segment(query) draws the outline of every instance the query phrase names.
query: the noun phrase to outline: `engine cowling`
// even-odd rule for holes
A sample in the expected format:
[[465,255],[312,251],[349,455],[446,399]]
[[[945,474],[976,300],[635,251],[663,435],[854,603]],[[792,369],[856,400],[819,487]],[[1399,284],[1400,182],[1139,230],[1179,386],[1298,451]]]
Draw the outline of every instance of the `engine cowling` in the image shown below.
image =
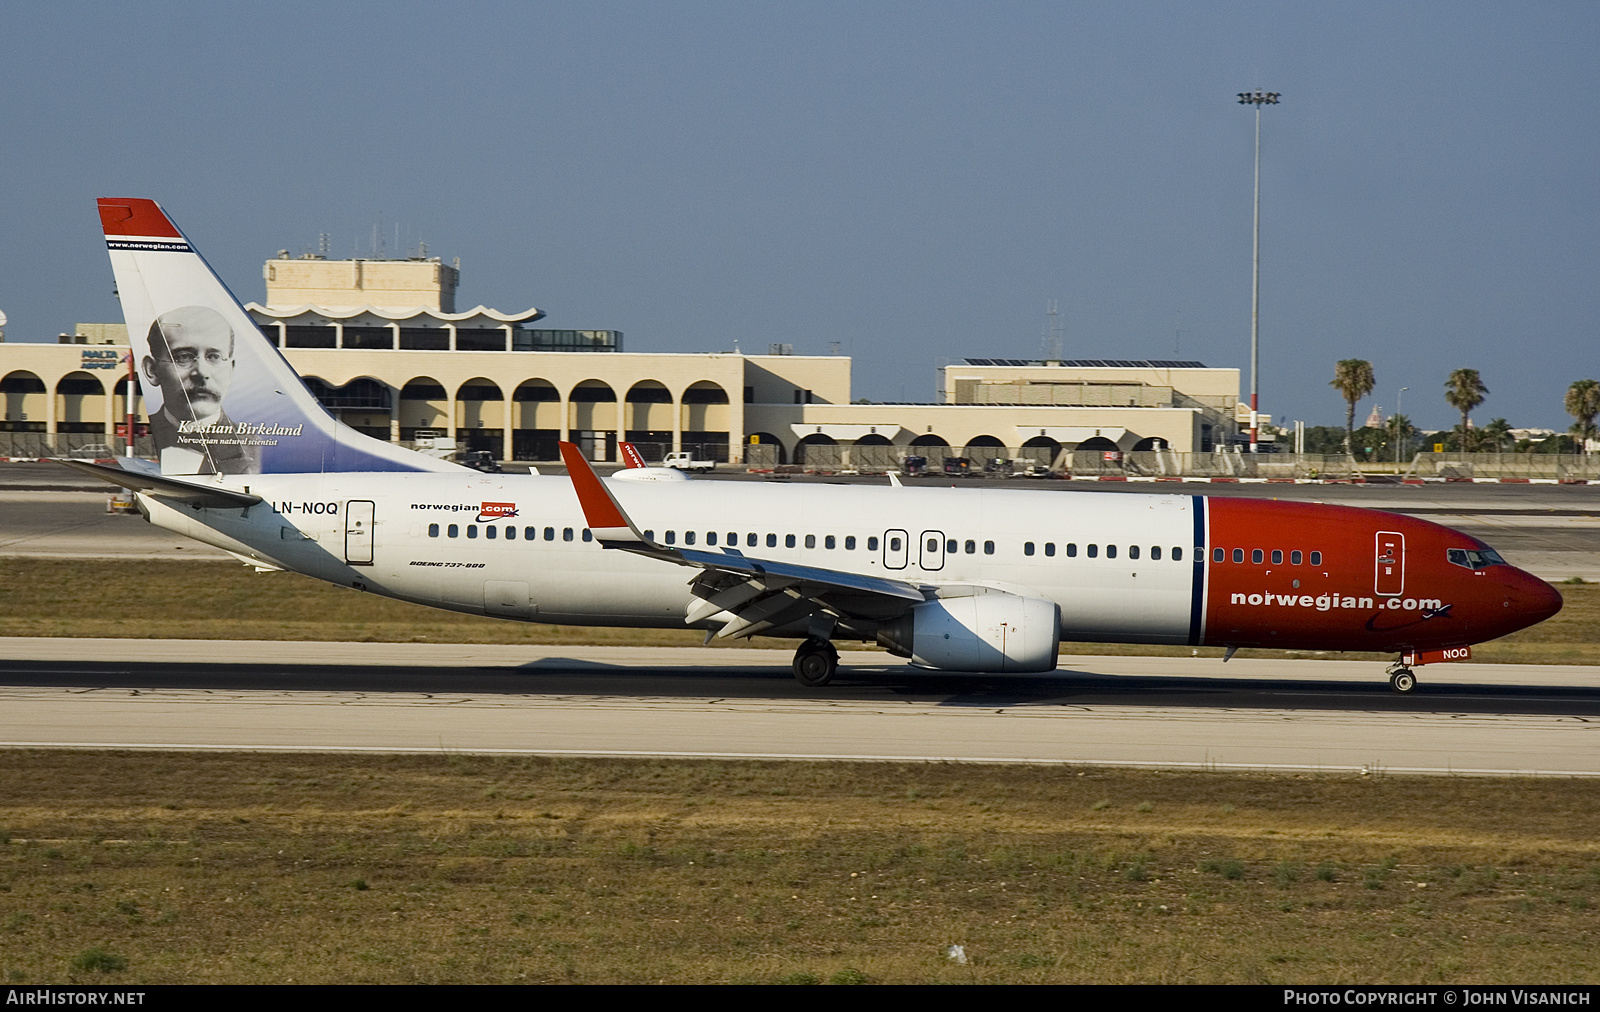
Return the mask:
[[964,597],[935,599],[913,607],[907,615],[879,626],[877,642],[897,655],[909,658],[913,664],[942,670],[984,672],[1036,672],[1053,670],[1057,663],[1060,628],[1059,606],[1053,601],[1001,592],[993,592]]

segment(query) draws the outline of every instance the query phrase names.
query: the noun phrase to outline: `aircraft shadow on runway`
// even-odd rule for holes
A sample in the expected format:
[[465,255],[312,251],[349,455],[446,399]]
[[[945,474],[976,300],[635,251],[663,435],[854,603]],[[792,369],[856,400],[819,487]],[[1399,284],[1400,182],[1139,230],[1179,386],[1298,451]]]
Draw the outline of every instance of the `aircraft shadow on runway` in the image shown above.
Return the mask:
[[546,658],[517,667],[383,667],[360,665],[274,665],[0,661],[0,685],[14,687],[362,693],[416,693],[435,696],[522,695],[701,700],[809,700],[819,702],[917,701],[952,707],[995,708],[1040,706],[1342,710],[1436,713],[1600,716],[1600,687],[1426,683],[1408,697],[1392,693],[1383,681],[1320,681],[1214,677],[1118,676],[1059,669],[1053,673],[1009,676],[925,672],[902,666],[842,668],[835,684],[811,690],[794,683],[786,665],[709,667],[625,666],[562,658]]

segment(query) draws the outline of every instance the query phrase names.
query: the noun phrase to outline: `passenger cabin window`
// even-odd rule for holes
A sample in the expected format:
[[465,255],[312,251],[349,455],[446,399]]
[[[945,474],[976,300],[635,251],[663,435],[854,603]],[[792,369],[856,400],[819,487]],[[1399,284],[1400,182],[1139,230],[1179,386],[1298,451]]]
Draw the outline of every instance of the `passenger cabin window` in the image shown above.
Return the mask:
[[476,539],[478,536],[478,527],[475,525],[469,525],[466,529],[466,535],[468,539]]
[[1066,556],[1070,558],[1075,558],[1078,553],[1078,549],[1076,543],[1068,543],[1066,546]]
[[995,543],[992,541],[985,541],[984,546],[984,553],[987,555],[993,555],[995,551]]
[[1106,556],[1108,559],[1117,557],[1117,546],[1113,545],[1108,545],[1106,548]]
[[879,540],[876,536],[872,536],[867,539],[867,551],[876,552],[879,546]]
[[793,534],[787,534],[785,537],[785,547],[790,548],[794,548],[796,545],[796,536]]
[[691,546],[696,544],[697,533],[693,531],[686,531],[684,535],[684,543]]
[[1279,565],[1283,563],[1283,552],[1280,550],[1273,550],[1271,556],[1272,564]]
[[508,526],[505,530],[505,536],[507,540],[515,540],[517,536],[517,529],[513,526]]
[[706,536],[706,542],[707,546],[716,546],[718,542],[718,533],[713,531],[714,532],[708,532]]
[[582,540],[585,542],[591,542],[593,539],[593,533],[591,529],[585,528],[582,531]]
[[544,540],[548,542],[555,540],[555,529],[552,527],[546,527],[544,530]]
[[497,527],[490,525],[485,530],[485,536],[489,539],[495,539],[497,536]]
[[1317,551],[1310,552],[1310,564],[1313,566],[1322,566],[1322,553]]
[[447,537],[454,538],[458,537],[459,530],[458,525],[452,524],[447,527]]
[[1154,561],[1159,561],[1162,557],[1162,550],[1160,546],[1152,546],[1150,550],[1150,558]]
[[1303,553],[1299,550],[1292,550],[1290,556],[1291,564],[1297,566],[1302,564],[1303,560]]
[[1251,560],[1253,564],[1261,564],[1263,561],[1263,550],[1259,549],[1256,549],[1251,551]]
[[[1173,561],[1182,561],[1183,551],[1181,547],[1173,547],[1171,555]],[[1198,550],[1203,552],[1203,549]]]
[[674,545],[676,542],[676,532],[672,530],[667,530],[664,539],[666,545]]
[[748,533],[746,536],[746,547],[758,547],[758,535],[754,533]]
[[856,536],[846,536],[844,544],[845,544],[845,550],[852,551],[856,549]]
[[738,535],[736,532],[728,532],[726,539],[726,544],[730,547],[737,547],[739,542]]
[[889,538],[889,550],[893,552],[899,552],[902,548],[902,540],[898,537]]
[[1139,546],[1135,545],[1133,546],[1129,546],[1128,553],[1129,560],[1137,560],[1140,556],[1140,550]]
[[1213,561],[1219,563],[1224,562],[1226,557],[1226,550],[1222,548],[1215,548],[1213,551]]
[[766,534],[766,547],[773,548],[777,547],[777,535],[772,533]]
[[824,545],[825,549],[832,550],[836,548],[836,537],[833,535],[827,535],[824,540]]
[[973,540],[967,540],[965,543],[965,552],[968,554],[976,554],[976,542]]
[[1054,557],[1056,553],[1056,548],[1054,543],[1045,543],[1044,548],[1044,554],[1048,557]]
[[[1035,553],[1035,545],[1032,541],[1024,543],[1024,552],[1025,556],[1033,556]],[[934,542],[930,542],[930,549],[931,551],[934,544]]]
[[1094,544],[1088,544],[1086,547],[1086,556],[1089,558],[1094,558],[1098,557],[1098,545]]
[[1234,549],[1232,553],[1232,561],[1236,564],[1243,563],[1244,559],[1244,549]]
[[804,547],[808,549],[812,549],[816,548],[816,536],[813,534],[807,534],[804,539]]
[[957,553],[959,545],[956,539],[948,539],[946,542],[946,550],[947,554],[953,554]]
[[428,536],[436,538],[440,536],[440,525],[436,523],[429,525],[428,532]]
[[570,542],[574,540],[574,529],[570,528],[563,529],[562,538],[564,542]]

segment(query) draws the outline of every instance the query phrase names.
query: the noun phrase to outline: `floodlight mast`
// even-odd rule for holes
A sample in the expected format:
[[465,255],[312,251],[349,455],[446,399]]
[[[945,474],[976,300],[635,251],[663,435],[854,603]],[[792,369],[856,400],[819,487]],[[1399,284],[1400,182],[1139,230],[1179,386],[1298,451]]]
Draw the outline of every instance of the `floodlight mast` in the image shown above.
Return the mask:
[[1250,428],[1250,453],[1258,452],[1259,423],[1258,419],[1259,399],[1258,371],[1259,365],[1259,336],[1258,332],[1259,310],[1260,214],[1260,114],[1262,104],[1279,104],[1280,92],[1262,92],[1259,88],[1252,92],[1238,93],[1238,104],[1254,105],[1255,109],[1254,233],[1253,252],[1251,361]]

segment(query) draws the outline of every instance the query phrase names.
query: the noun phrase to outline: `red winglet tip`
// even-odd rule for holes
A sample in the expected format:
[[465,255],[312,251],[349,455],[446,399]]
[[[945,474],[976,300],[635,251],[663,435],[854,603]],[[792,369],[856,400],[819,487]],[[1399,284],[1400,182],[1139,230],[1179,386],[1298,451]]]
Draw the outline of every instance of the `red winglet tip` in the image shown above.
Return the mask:
[[98,198],[99,211],[105,235],[180,238],[181,234],[155,201],[143,198]]
[[562,440],[559,446],[587,523],[591,529],[606,529],[627,528],[629,524],[613,501],[577,445]]

